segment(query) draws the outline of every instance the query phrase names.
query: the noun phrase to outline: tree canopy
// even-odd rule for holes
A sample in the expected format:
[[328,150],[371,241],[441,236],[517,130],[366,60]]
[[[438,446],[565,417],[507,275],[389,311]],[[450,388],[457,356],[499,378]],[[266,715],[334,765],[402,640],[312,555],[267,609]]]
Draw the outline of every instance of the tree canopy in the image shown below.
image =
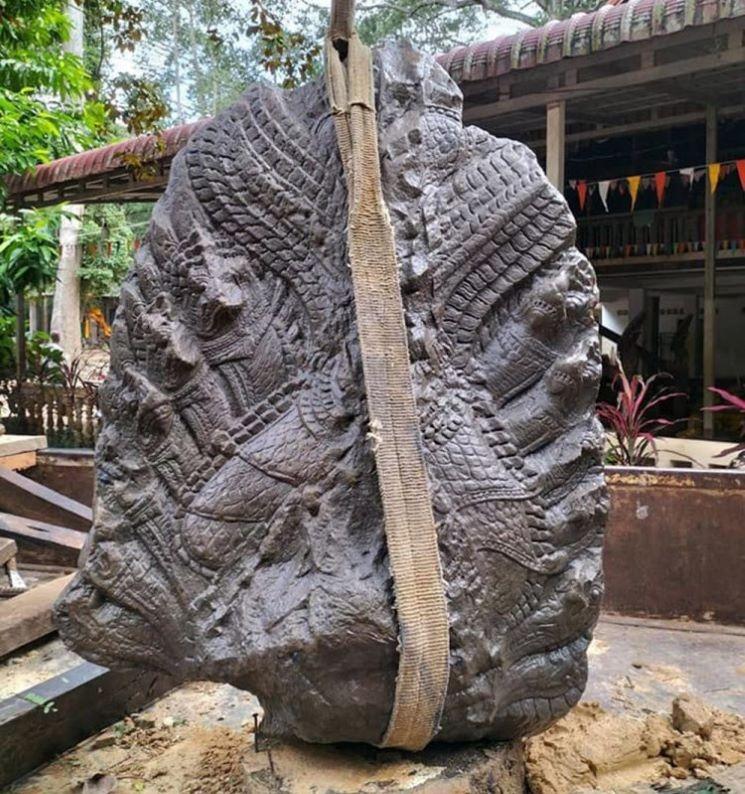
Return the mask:
[[59,0],[0,0],[0,173],[21,172],[41,161],[66,154],[91,143],[104,126],[105,118],[103,105],[87,100],[87,93],[93,89],[93,84],[80,59],[64,51],[63,44],[69,34],[69,21],[65,13],[65,4]]

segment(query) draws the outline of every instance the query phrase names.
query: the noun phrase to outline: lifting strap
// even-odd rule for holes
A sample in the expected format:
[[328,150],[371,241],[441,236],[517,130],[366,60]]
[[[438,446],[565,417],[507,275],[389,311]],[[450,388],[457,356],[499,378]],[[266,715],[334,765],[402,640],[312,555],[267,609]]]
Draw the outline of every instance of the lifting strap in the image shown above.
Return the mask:
[[[449,671],[449,633],[447,609],[433,513],[412,382],[393,232],[381,186],[371,54],[351,28],[351,17],[343,21],[346,31],[335,30],[332,11],[332,27],[326,42],[326,75],[329,98],[348,187],[348,246],[371,432],[384,515],[385,529],[399,631],[399,660],[393,709],[379,746],[418,750],[427,745],[437,730],[447,691]],[[347,46],[344,61],[334,45],[341,38]]]

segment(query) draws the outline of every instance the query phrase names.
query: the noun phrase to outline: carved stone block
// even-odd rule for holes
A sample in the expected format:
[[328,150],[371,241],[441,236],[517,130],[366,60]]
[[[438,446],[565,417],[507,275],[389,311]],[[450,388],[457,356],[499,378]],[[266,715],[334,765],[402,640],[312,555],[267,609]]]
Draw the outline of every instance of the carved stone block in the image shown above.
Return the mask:
[[[142,666],[183,677],[228,682],[256,693],[266,710],[265,733],[318,741],[379,742],[390,715],[397,667],[397,627],[371,442],[346,247],[347,192],[322,80],[289,92],[258,85],[196,134],[174,161],[167,191],[155,208],[149,235],[123,288],[112,340],[112,372],[102,391],[104,426],[97,448],[97,512],[81,573],[56,608],[64,641],[85,657],[111,667]],[[438,739],[513,738],[545,728],[578,701],[586,679],[586,651],[602,597],[601,540],[606,501],[600,465],[602,435],[593,413],[600,368],[596,319],[597,291],[593,269],[574,246],[575,224],[563,199],[548,183],[533,154],[522,145],[461,125],[461,92],[433,59],[398,45],[376,52],[379,139],[384,190],[395,231],[414,383],[445,578],[450,622],[450,683]]]

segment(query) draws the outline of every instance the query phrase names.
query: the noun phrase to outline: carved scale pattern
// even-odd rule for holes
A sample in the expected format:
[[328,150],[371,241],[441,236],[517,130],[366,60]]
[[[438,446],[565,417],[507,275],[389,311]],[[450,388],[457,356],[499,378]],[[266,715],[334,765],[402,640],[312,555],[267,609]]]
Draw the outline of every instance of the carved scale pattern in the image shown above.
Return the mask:
[[[388,721],[394,688],[397,632],[365,403],[345,244],[346,190],[322,85],[313,84],[289,93],[257,86],[195,136],[174,162],[168,190],[155,209],[150,234],[125,285],[114,330],[112,372],[102,394],[105,425],[99,442],[96,520],[82,572],[57,606],[57,621],[65,641],[86,657],[111,666],[141,665],[191,677],[227,681],[257,693],[267,709],[267,732],[317,741],[379,741]],[[602,591],[600,556],[606,501],[599,463],[602,437],[592,412],[599,374],[595,274],[573,245],[575,229],[568,209],[525,147],[461,125],[461,94],[435,61],[398,46],[376,53],[379,135],[384,188],[396,235],[413,373],[448,596],[451,627],[450,687],[438,738],[452,740],[518,736],[545,728],[577,702],[586,678],[586,654]]]

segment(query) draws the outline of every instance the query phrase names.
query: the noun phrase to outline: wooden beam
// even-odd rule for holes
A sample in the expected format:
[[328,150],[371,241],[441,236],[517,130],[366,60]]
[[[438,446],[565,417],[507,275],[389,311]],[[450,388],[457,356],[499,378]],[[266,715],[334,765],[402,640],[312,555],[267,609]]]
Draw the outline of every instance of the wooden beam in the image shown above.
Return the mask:
[[565,168],[565,147],[566,103],[562,100],[548,103],[546,109],[546,172],[549,180],[562,194],[564,190]]
[[3,455],[0,459],[0,466],[15,471],[27,469],[36,465],[37,459],[37,455],[35,451],[30,451],[8,455]]
[[92,512],[90,508],[82,504],[13,471],[0,467],[0,510],[16,515],[20,514],[36,520],[56,524],[63,524],[77,530],[88,531],[92,522]]
[[0,602],[0,658],[54,631],[52,616],[52,605],[75,574],[71,574],[39,585],[24,593]]
[[0,537],[13,539],[19,546],[18,559],[20,563],[27,563],[77,568],[77,561],[86,539],[86,533],[56,525],[6,513],[0,512]]
[[[138,200],[141,195],[150,191],[156,192],[158,195],[164,191],[168,181],[168,169],[164,174],[137,181],[112,182],[96,187],[87,187],[85,182],[78,183],[72,182],[38,190],[10,194],[6,203],[12,208],[49,206],[58,204],[63,201],[75,201],[75,203],[101,203],[113,201],[120,202],[132,194],[131,200]],[[115,175],[120,176],[118,171]]]
[[5,434],[0,436],[0,464],[3,458],[7,456],[39,450],[47,447],[47,438],[43,435],[23,435]]
[[[678,114],[654,119],[617,125],[584,132],[575,133],[567,135],[567,143],[581,142],[601,138],[617,137],[635,133],[663,129],[671,129],[705,121],[705,110]],[[737,105],[720,109],[719,116],[745,116],[745,105]]]
[[70,670],[0,702],[0,787],[6,786],[128,714],[138,710],[170,691],[176,684],[175,680],[161,673],[140,670],[115,672],[89,662],[85,662]]
[[505,113],[525,110],[531,107],[543,106],[550,102],[560,99],[570,100],[574,98],[587,97],[600,93],[650,84],[659,80],[665,80],[696,72],[708,71],[735,65],[745,64],[745,46],[737,49],[723,51],[664,64],[650,68],[634,70],[621,74],[592,79],[552,91],[529,94],[501,101],[472,106],[464,112],[464,121],[469,122],[501,115]]
[[[708,389],[715,385],[716,365],[716,257],[717,252],[716,229],[716,193],[711,188],[710,176],[707,168],[705,204],[704,291],[703,352],[703,406],[711,406],[714,402],[714,396]],[[718,143],[717,138],[717,111],[715,106],[709,105],[706,109],[706,160],[708,164],[717,162]],[[711,439],[714,429],[714,417],[711,411],[703,411],[704,436]]]
[[661,88],[667,95],[689,102],[698,104],[705,108],[712,102],[712,96],[689,86],[687,83],[679,80],[672,79],[663,81],[656,85],[647,87],[647,91],[657,91]]
[[[622,123],[609,126],[599,126],[595,129],[567,133],[565,139],[567,144],[622,136],[661,129],[671,129],[705,122],[705,109],[676,114],[660,115],[648,119]],[[535,151],[545,151],[545,121],[536,123],[517,121],[508,124],[500,117],[484,122],[480,122],[479,126],[496,135],[515,138],[522,141]],[[718,109],[718,117],[745,117],[745,105],[741,104]],[[540,134],[540,139],[530,140],[525,137],[526,132]],[[566,112],[571,115],[571,105]],[[531,112],[538,113],[538,108]]]

